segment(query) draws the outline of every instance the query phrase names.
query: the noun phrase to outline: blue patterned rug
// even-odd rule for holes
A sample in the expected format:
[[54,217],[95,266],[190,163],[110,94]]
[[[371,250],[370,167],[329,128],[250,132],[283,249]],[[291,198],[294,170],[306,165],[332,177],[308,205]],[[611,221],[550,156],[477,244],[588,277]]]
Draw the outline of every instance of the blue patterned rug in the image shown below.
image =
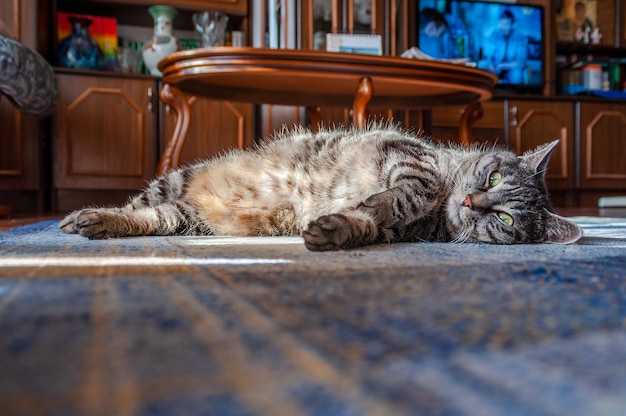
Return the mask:
[[0,415],[565,415],[625,415],[626,406],[626,219],[577,218],[586,234],[576,245],[495,246],[478,244],[457,245],[429,243],[373,246],[365,249],[331,253],[308,253],[299,238],[150,237],[92,241],[59,232],[55,220],[0,233]]

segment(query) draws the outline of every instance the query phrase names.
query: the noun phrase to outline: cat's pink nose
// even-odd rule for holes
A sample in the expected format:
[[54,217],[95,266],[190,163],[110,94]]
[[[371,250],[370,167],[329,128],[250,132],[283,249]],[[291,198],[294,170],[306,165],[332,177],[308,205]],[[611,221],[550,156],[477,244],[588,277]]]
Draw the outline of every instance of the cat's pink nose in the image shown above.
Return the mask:
[[465,207],[472,208],[472,200],[470,195],[467,195],[462,203],[462,206]]

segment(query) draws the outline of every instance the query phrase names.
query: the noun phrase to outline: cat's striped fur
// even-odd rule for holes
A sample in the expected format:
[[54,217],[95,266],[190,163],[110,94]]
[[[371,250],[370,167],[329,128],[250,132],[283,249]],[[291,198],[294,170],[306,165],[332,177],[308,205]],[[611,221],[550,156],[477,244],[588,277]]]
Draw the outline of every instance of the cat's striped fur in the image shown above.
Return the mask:
[[372,125],[365,129],[327,129],[316,133],[300,128],[280,133],[274,139],[251,151],[233,151],[220,157],[172,171],[152,182],[126,206],[119,208],[92,208],[72,212],[61,223],[61,230],[95,239],[143,235],[303,235],[307,247],[312,250],[336,250],[384,242],[421,241],[512,243],[573,242],[582,235],[577,226],[552,213],[545,184],[544,175],[549,156],[557,142],[544,145],[535,151],[519,157],[504,149],[472,147],[468,149],[434,144],[391,126]]

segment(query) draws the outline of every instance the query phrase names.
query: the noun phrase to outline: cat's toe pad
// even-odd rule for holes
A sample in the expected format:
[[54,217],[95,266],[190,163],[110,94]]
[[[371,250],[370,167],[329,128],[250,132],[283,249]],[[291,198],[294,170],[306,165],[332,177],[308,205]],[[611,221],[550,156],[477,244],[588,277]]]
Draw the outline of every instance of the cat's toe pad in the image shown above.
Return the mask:
[[66,216],[59,224],[59,228],[65,233],[70,234],[74,234],[78,233],[78,229],[76,225],[76,218],[81,211],[74,211]]
[[313,251],[328,251],[339,250],[344,247],[350,236],[348,225],[347,227],[348,219],[343,215],[336,214],[323,216],[311,222],[308,227],[303,233],[306,248]]
[[77,234],[92,239],[102,239],[114,237],[115,224],[114,213],[109,212],[104,209],[85,209],[75,211],[66,216],[59,224],[60,229],[65,233],[70,234]]
[[110,216],[109,212],[97,210],[83,210],[77,217],[75,222],[79,235],[92,239],[105,239],[113,236],[111,233],[111,228],[108,220]]

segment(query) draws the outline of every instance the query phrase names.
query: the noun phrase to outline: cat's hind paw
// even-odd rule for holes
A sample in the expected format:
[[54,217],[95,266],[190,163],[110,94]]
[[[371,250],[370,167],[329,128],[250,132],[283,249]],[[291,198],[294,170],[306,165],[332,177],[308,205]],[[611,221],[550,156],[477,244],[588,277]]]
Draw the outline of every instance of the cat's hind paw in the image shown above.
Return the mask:
[[59,225],[60,230],[68,234],[77,234],[78,230],[75,223],[76,221],[76,217],[80,214],[81,210],[77,210],[72,212],[66,216],[61,221]]

